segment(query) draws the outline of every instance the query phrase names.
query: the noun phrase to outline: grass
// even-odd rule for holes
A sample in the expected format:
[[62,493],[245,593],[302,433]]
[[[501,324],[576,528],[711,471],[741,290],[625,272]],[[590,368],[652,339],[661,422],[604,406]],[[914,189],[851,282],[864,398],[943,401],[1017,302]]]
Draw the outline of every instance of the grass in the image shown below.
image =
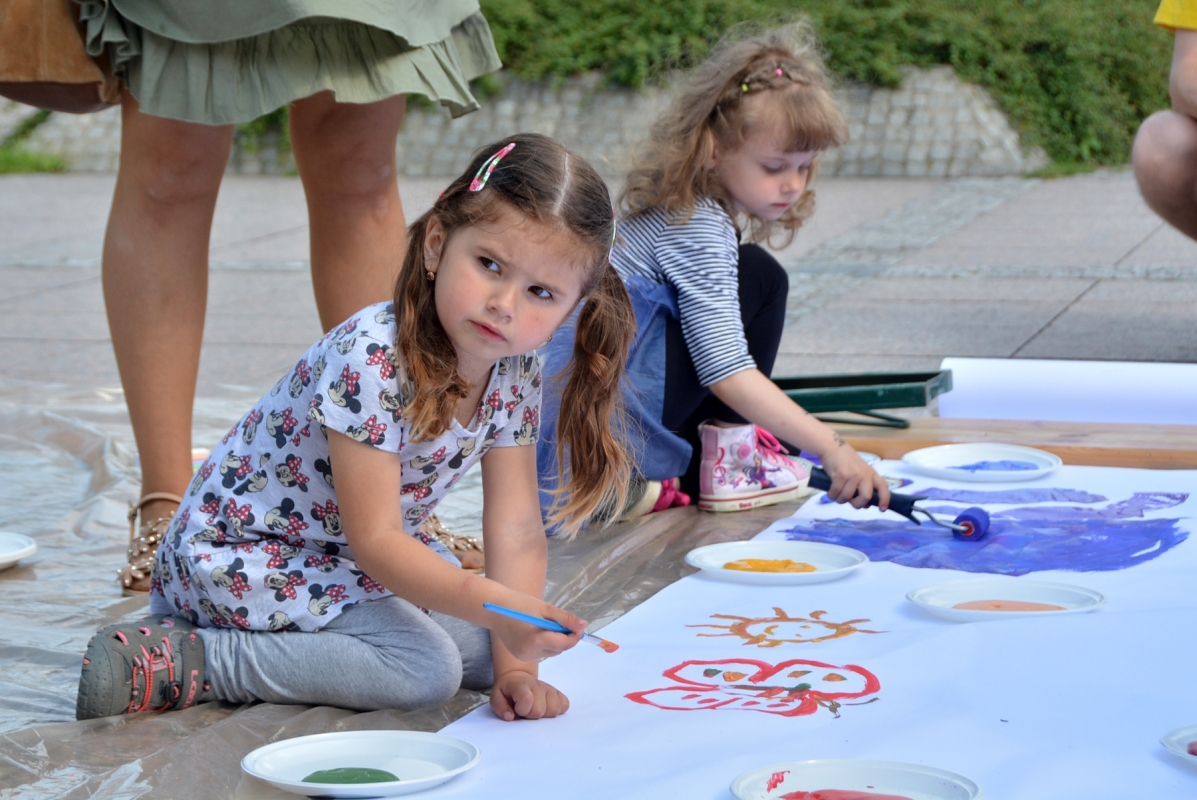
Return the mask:
[[481,0],[507,69],[525,78],[559,77],[600,69],[612,84],[637,87],[674,68],[684,68],[698,62],[725,31],[743,21],[781,22],[803,13],[816,25],[832,70],[842,78],[888,86],[901,82],[900,66],[951,65],[964,80],[986,87],[1030,145],[1041,145],[1062,171],[1126,163],[1138,122],[1154,111],[1168,106],[1167,81],[1171,49],[1170,34],[1152,25],[1155,0],[807,0],[658,0],[650,5],[634,0]]
[[61,157],[34,152],[20,146],[32,134],[34,130],[50,117],[51,112],[41,110],[22,120],[0,143],[0,174],[59,172],[65,171],[66,165]]

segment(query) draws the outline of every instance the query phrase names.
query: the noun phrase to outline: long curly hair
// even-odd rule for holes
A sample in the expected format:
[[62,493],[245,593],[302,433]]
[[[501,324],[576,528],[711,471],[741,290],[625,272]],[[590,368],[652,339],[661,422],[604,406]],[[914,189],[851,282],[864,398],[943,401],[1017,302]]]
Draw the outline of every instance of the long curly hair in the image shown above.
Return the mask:
[[[757,130],[774,132],[784,152],[820,151],[847,143],[848,126],[831,92],[829,80],[812,27],[803,19],[757,35],[744,36],[745,29],[736,29],[716,47],[709,58],[687,75],[666,111],[657,119],[640,150],[617,203],[629,217],[654,206],[682,223],[691,217],[698,197],[712,198],[743,226],[750,241],[763,242],[782,232],[780,244],[786,243],[814,210],[814,190],[810,187],[818,168],[816,158],[806,192],[778,221],[766,221],[739,210],[710,165],[715,151],[734,152]],[[745,103],[745,99],[763,96],[768,102]]]
[[[590,164],[547,136],[521,133],[481,148],[466,171],[449,185],[430,209],[409,227],[406,256],[395,285],[396,346],[411,393],[403,413],[410,423],[413,441],[436,437],[450,426],[457,406],[469,394],[469,385],[458,375],[456,352],[436,313],[433,282],[425,279],[425,240],[430,219],[435,216],[445,228],[446,241],[461,229],[494,220],[507,208],[545,225],[564,231],[576,242],[585,277],[572,359],[567,369],[558,424],[558,464],[568,464],[568,481],[559,481],[558,501],[548,518],[566,537],[575,534],[595,511],[609,504],[624,505],[632,464],[624,441],[620,386],[635,327],[632,305],[622,282],[608,261],[616,228],[607,185]],[[470,191],[471,182],[488,160],[512,143],[516,144],[491,171],[482,190]]]

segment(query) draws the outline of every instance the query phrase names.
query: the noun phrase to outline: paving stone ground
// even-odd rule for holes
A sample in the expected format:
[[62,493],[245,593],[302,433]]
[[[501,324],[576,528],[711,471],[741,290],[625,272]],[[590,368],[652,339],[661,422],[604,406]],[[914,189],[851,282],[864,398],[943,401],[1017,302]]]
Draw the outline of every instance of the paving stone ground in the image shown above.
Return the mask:
[[[817,213],[791,244],[777,252],[791,276],[790,311],[776,372],[794,374],[933,368],[946,356],[974,356],[1169,361],[1197,361],[1197,245],[1168,227],[1144,205],[1128,172],[1110,172],[1046,181],[1015,179],[826,179],[819,185]],[[119,387],[104,312],[98,262],[114,177],[102,175],[0,176],[0,347],[4,379],[98,387]],[[213,229],[208,317],[199,393],[216,396],[224,385],[268,387],[320,333],[307,270],[307,218],[300,183],[294,178],[229,177],[223,187]],[[410,218],[428,208],[444,179],[404,179],[401,189]]]

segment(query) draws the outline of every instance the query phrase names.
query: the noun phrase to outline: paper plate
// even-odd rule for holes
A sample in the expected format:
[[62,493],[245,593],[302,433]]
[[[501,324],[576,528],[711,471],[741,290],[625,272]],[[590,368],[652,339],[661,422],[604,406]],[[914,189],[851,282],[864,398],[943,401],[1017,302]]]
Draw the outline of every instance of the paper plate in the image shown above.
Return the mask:
[[[1016,578],[982,578],[947,582],[916,589],[907,593],[907,599],[935,615],[955,622],[991,621],[1016,617],[1054,615],[1092,611],[1105,603],[1105,595],[1090,589],[1069,584]],[[953,607],[959,603],[982,600],[1021,601],[1063,606],[1063,610],[1019,611],[959,609]]]
[[1197,725],[1190,725],[1169,732],[1161,738],[1160,743],[1167,749],[1193,765],[1197,765],[1197,755],[1192,754],[1187,750],[1190,745],[1197,745]]
[[[770,541],[730,542],[700,547],[689,552],[686,557],[687,563],[702,570],[708,576],[732,582],[766,585],[788,585],[818,583],[842,578],[869,560],[867,555],[858,550],[837,545],[808,542]],[[795,573],[770,573],[725,569],[724,564],[741,559],[787,559],[810,564],[816,568],[815,572]]]
[[30,537],[14,533],[0,532],[0,569],[4,569],[12,566],[22,559],[27,558],[35,554],[37,550],[37,545]]
[[786,793],[832,789],[894,795],[916,800],[977,800],[984,795],[976,783],[960,775],[944,770],[911,763],[870,760],[844,759],[785,762],[751,770],[742,774],[733,781],[730,788],[733,795],[740,800],[775,800]]
[[1063,463],[1055,454],[1023,446],[991,443],[976,443],[935,446],[912,451],[903,456],[902,461],[913,470],[929,477],[966,482],[1013,482],[1034,480],[1049,474]]
[[[249,753],[241,762],[243,771],[280,789],[300,795],[345,798],[387,797],[417,793],[439,785],[475,766],[481,760],[478,748],[464,740],[440,734],[410,731],[372,730],[321,734],[299,737],[264,746]],[[399,777],[400,781],[363,784],[304,783],[302,779],[316,771],[350,767],[369,768],[387,771]]]

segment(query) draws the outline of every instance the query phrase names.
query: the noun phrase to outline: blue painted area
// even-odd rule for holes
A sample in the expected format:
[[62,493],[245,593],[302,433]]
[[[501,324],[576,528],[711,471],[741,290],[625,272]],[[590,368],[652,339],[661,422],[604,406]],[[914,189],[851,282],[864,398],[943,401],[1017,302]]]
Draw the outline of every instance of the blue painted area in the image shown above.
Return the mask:
[[984,471],[1027,471],[1039,469],[1039,465],[1031,462],[1008,460],[991,461],[983,460],[971,464],[947,467],[950,469],[966,471],[974,473]]
[[[874,561],[890,561],[904,566],[1014,575],[1046,570],[1105,571],[1124,569],[1154,559],[1184,541],[1188,534],[1179,528],[1180,519],[1146,518],[1144,513],[1175,507],[1188,500],[1187,493],[1137,493],[1128,499],[1100,507],[1071,505],[1023,506],[990,512],[992,521],[988,536],[980,542],[957,541],[944,529],[925,523],[920,527],[906,520],[872,519],[854,521],[849,519],[801,520],[783,529],[787,540],[825,542],[851,547],[865,552]],[[1106,498],[1071,489],[1024,489],[989,492],[933,489],[936,500],[981,505],[1016,503],[1010,496],[1025,493],[1020,502],[1035,503],[1058,501],[1045,493],[1060,493],[1086,503],[1104,502]],[[944,506],[929,509],[952,518],[962,510],[958,507]]]
[[989,504],[1002,504],[1009,505],[1022,504],[1071,502],[1088,504],[1106,502],[1108,498],[1081,490],[1045,487],[987,491],[983,490],[949,489],[932,487],[927,489],[917,489],[913,493],[931,500],[957,502],[970,505]]

